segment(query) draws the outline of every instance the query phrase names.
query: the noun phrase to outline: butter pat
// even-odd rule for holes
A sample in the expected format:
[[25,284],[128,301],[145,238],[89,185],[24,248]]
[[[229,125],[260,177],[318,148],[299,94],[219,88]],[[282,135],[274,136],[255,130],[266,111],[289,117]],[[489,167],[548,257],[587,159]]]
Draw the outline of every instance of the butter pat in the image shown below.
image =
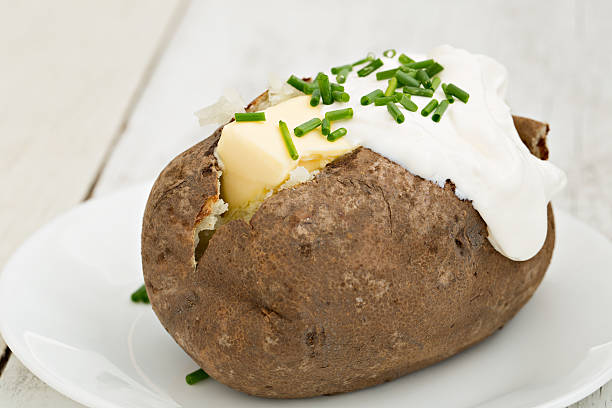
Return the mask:
[[[298,138],[293,135],[294,128],[311,118],[323,118],[320,107],[311,107],[309,103],[310,96],[297,96],[265,110],[266,122],[231,122],[224,127],[217,149],[217,154],[223,164],[223,172],[221,180],[222,196],[231,209],[245,208],[254,202],[261,201],[269,192],[273,191],[289,178],[290,172],[299,166],[311,171],[321,168],[335,158],[352,150],[355,146],[344,139],[329,143],[318,129]],[[286,122],[299,155],[299,160],[292,160],[283,141],[278,125],[280,119]]]

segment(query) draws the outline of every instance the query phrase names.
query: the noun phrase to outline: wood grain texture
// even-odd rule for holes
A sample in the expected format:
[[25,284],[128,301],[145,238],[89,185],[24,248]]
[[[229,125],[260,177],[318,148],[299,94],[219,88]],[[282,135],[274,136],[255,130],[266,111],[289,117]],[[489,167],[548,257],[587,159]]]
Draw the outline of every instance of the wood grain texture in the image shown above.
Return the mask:
[[[113,144],[120,132],[158,51],[180,10],[181,0],[151,1],[140,0],[129,2],[114,0],[104,2],[65,0],[42,2],[29,0],[22,2],[0,2],[0,178],[0,232],[3,238],[0,244],[0,267],[5,263],[10,253],[31,233],[43,223],[82,200],[87,194]],[[80,406],[48,387],[27,371],[15,357],[11,356],[0,378],[0,407],[75,407]],[[4,342],[0,339],[0,356],[7,355]]]
[[[405,1],[391,1],[384,7],[372,7],[368,1],[336,2],[314,0],[287,7],[286,1],[269,1],[263,13],[259,3],[243,3],[240,8],[229,8],[225,2],[193,2],[127,124],[123,136],[115,148],[93,193],[99,195],[139,182],[152,180],[172,157],[212,133],[212,127],[199,128],[191,112],[215,101],[226,87],[234,87],[249,101],[266,86],[269,73],[274,72],[283,77],[290,73],[307,74],[354,59],[366,50],[390,48],[426,50],[443,42],[493,56],[507,66],[510,74],[509,101],[515,113],[547,121],[552,125],[549,140],[551,160],[568,172],[568,187],[554,203],[585,221],[612,238],[612,122],[609,117],[612,95],[612,44],[605,40],[612,35],[609,17],[612,13],[612,2],[604,0],[561,0],[553,2],[512,1],[433,1],[428,4],[428,18],[417,18],[403,9],[413,7]],[[44,198],[73,182],[87,180],[95,171],[71,179],[74,167],[67,170],[57,164],[100,145],[93,146],[101,124],[60,124],[64,116],[83,117],[81,99],[60,106],[45,92],[38,107],[30,107],[22,101],[10,128],[0,121],[0,179],[4,188],[6,176],[3,142],[11,145],[11,161],[34,150],[44,169],[46,180],[56,183],[41,190]],[[49,397],[52,405],[45,405],[44,396],[54,395],[13,358],[0,380],[0,407],[73,407],[66,399]],[[59,75],[52,55],[44,53],[43,39],[22,34],[33,28],[32,24],[8,32],[0,24],[0,33],[10,32],[14,42],[27,41],[52,64],[48,73],[26,66],[31,77],[42,75],[48,81]],[[34,213],[39,221],[28,222],[20,240],[45,218],[79,200],[79,194],[70,193],[72,198],[61,205],[44,203]],[[571,408],[612,406],[612,386],[608,385]],[[36,197],[36,187],[25,186],[26,192],[10,200],[0,197],[0,216],[16,203]],[[61,144],[57,138],[67,130],[88,135],[86,146]],[[314,17],[322,6],[331,14],[344,16],[342,25],[329,25]],[[46,135],[32,136],[44,127],[28,122],[32,117],[58,122]],[[100,82],[95,75],[83,76],[75,72],[75,80],[83,83]],[[3,116],[15,101],[0,98],[0,112]],[[36,390],[37,399],[14,390],[19,387]],[[449,14],[462,23],[461,28],[443,22]],[[10,174],[10,178],[24,175],[22,165]],[[88,117],[108,114],[109,108],[101,108]],[[43,156],[46,151],[53,152],[53,163]],[[329,38],[343,38],[342,47]],[[6,89],[14,89],[3,83],[0,91],[3,96]],[[375,26],[385,26],[384,30],[363,30]],[[32,89],[26,101],[39,95]],[[13,45],[13,53],[19,57],[20,49]],[[6,10],[21,7],[7,3]],[[7,395],[22,395],[11,399],[1,399]],[[11,189],[20,184],[11,179]],[[0,20],[8,19],[3,9]],[[73,24],[72,30],[84,30]]]
[[0,183],[3,192],[0,196],[0,235],[7,238],[0,241],[0,266],[24,238],[49,219],[83,199],[87,192],[112,142],[120,130],[146,71],[177,5],[176,1],[139,1],[128,3],[117,0],[105,2],[63,0],[54,2],[3,2],[0,18],[0,52],[2,71],[0,79]]

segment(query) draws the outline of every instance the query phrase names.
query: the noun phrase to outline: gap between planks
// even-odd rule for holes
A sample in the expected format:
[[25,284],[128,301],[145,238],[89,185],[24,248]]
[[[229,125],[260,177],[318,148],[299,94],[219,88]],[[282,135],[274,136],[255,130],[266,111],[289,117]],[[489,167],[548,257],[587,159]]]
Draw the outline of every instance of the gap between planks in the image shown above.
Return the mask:
[[82,201],[87,201],[92,197],[101,176],[111,155],[125,131],[135,107],[138,103],[156,67],[174,34],[187,10],[189,4],[188,0],[180,0],[179,6],[175,10],[167,26],[164,31],[162,38],[156,49],[143,74],[135,91],[131,97],[127,108],[124,113],[121,123],[116,133],[109,144],[102,161]]
[[[168,23],[163,32],[162,37],[144,71],[135,90],[129,100],[128,105],[122,117],[120,125],[107,148],[102,161],[85,195],[81,201],[85,201],[91,198],[103,171],[109,158],[125,130],[134,109],[141,97],[161,57],[168,46],[172,37],[179,25],[187,9],[189,2],[186,0],[180,0],[178,6],[174,11]],[[3,373],[12,355],[12,350],[0,339],[0,346],[4,346],[4,349],[0,355],[0,377]]]

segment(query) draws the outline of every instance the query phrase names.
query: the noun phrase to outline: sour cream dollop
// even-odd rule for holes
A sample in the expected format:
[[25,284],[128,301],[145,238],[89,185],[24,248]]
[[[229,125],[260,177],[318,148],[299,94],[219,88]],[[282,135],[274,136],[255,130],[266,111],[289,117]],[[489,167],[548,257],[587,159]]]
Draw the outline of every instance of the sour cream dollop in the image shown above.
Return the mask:
[[[547,205],[553,196],[565,186],[566,178],[564,172],[552,164],[534,157],[522,142],[514,126],[510,109],[505,102],[507,75],[506,68],[490,57],[474,54],[446,45],[434,49],[426,56],[410,55],[416,59],[433,58],[445,68],[439,75],[442,82],[455,84],[471,94],[467,104],[457,101],[449,107],[439,123],[432,122],[431,116],[423,117],[420,112],[430,99],[413,96],[413,100],[419,107],[419,111],[414,113],[402,110],[406,121],[399,125],[392,119],[385,107],[365,106],[360,105],[360,97],[378,88],[385,90],[387,81],[376,81],[375,73],[360,79],[353,70],[344,85],[352,100],[341,107],[353,107],[354,118],[341,123],[348,131],[345,137],[351,144],[367,147],[401,165],[414,174],[443,186],[448,179],[455,184],[457,197],[470,200],[488,226],[489,240],[496,249],[508,258],[519,261],[530,259],[542,248],[547,232]],[[440,86],[433,97],[442,101],[444,95]],[[323,107],[323,111],[338,109],[338,104]],[[381,70],[396,67],[386,64]]]

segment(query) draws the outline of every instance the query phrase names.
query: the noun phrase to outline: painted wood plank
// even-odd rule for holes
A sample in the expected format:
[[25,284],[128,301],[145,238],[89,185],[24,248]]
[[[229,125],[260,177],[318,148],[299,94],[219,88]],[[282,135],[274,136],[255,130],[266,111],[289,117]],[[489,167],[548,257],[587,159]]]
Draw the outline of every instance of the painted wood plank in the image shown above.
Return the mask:
[[[158,52],[180,16],[183,4],[181,0],[163,1],[136,0],[128,3],[118,0],[101,2],[61,0],[50,3],[29,0],[22,2],[3,2],[0,17],[0,56],[2,71],[0,79],[0,184],[3,192],[0,196],[0,267],[24,238],[42,224],[85,198],[116,139],[120,133]],[[48,387],[25,369],[18,359],[12,356],[0,377],[0,407],[81,407]],[[0,356],[5,349],[4,344],[0,339]]]
[[83,199],[126,118],[126,114],[141,86],[141,81],[176,10],[178,1],[150,1],[140,0],[128,3],[118,0],[100,2],[65,0],[47,2],[29,1],[3,3],[0,19],[0,57],[1,61],[0,92],[0,183],[3,193],[0,198],[0,266],[23,239],[43,223]]

